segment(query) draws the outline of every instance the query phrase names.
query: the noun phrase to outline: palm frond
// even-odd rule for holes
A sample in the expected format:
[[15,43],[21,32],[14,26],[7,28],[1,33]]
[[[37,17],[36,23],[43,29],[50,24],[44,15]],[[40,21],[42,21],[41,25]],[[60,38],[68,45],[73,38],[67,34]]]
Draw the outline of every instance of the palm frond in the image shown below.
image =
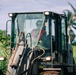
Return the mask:
[[68,2],[70,6],[71,6],[73,10],[75,15],[76,15],[76,8],[74,8],[74,6],[69,2]]
[[69,10],[67,9],[62,12],[66,15],[67,18],[67,22],[68,20],[69,24],[72,16],[72,12]]

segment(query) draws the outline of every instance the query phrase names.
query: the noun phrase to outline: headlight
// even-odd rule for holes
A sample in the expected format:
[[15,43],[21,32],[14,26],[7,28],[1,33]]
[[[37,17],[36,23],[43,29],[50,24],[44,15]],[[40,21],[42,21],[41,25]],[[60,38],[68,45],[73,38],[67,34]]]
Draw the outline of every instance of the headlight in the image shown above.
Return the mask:
[[42,58],[43,61],[52,61],[56,58],[49,56],[47,57]]
[[49,15],[49,12],[44,12],[45,15]]
[[51,57],[46,57],[45,60],[51,60]]
[[11,13],[9,13],[8,16],[11,17],[14,15]]

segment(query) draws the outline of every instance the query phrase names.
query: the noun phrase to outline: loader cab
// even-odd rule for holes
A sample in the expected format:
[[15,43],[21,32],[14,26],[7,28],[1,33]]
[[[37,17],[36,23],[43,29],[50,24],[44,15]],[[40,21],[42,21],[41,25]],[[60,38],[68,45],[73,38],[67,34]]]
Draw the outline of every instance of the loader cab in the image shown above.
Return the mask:
[[[25,39],[26,37],[27,41],[28,46],[34,48],[36,46],[37,46],[44,49],[45,51],[46,49],[46,52],[44,56],[52,56],[55,60],[55,61],[60,63],[65,62],[65,64],[67,60],[63,58],[65,57],[63,56],[66,56],[67,52],[67,24],[66,17],[64,15],[58,14],[51,12],[30,12],[26,13],[9,13],[10,16],[12,20],[12,24],[11,37],[11,48],[15,47],[15,46],[17,42],[17,38],[22,30],[25,34]],[[37,31],[37,25],[36,25],[39,20],[41,21],[41,26],[39,31]],[[34,30],[33,34],[32,36],[32,32]],[[35,35],[35,38],[32,37]],[[62,53],[64,54],[61,54]]]

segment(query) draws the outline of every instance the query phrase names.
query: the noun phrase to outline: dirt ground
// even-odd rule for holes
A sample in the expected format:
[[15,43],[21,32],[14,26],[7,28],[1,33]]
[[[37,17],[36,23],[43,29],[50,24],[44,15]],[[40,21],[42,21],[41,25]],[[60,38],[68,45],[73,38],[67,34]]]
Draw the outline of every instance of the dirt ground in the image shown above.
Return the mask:
[[60,72],[54,71],[44,71],[46,72],[41,72],[40,75],[60,75]]
[[[61,73],[56,71],[44,71],[46,72],[41,72],[40,75],[61,75]],[[67,75],[76,75],[76,73],[66,73],[68,74],[64,74]]]

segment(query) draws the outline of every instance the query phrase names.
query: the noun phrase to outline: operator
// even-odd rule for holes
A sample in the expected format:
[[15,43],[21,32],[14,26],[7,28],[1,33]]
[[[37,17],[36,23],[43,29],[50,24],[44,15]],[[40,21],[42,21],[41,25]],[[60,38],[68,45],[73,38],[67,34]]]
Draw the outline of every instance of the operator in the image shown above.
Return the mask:
[[38,36],[40,32],[42,24],[42,21],[40,20],[39,19],[36,23],[37,28],[32,30],[31,34],[32,38],[32,40],[37,42]]

